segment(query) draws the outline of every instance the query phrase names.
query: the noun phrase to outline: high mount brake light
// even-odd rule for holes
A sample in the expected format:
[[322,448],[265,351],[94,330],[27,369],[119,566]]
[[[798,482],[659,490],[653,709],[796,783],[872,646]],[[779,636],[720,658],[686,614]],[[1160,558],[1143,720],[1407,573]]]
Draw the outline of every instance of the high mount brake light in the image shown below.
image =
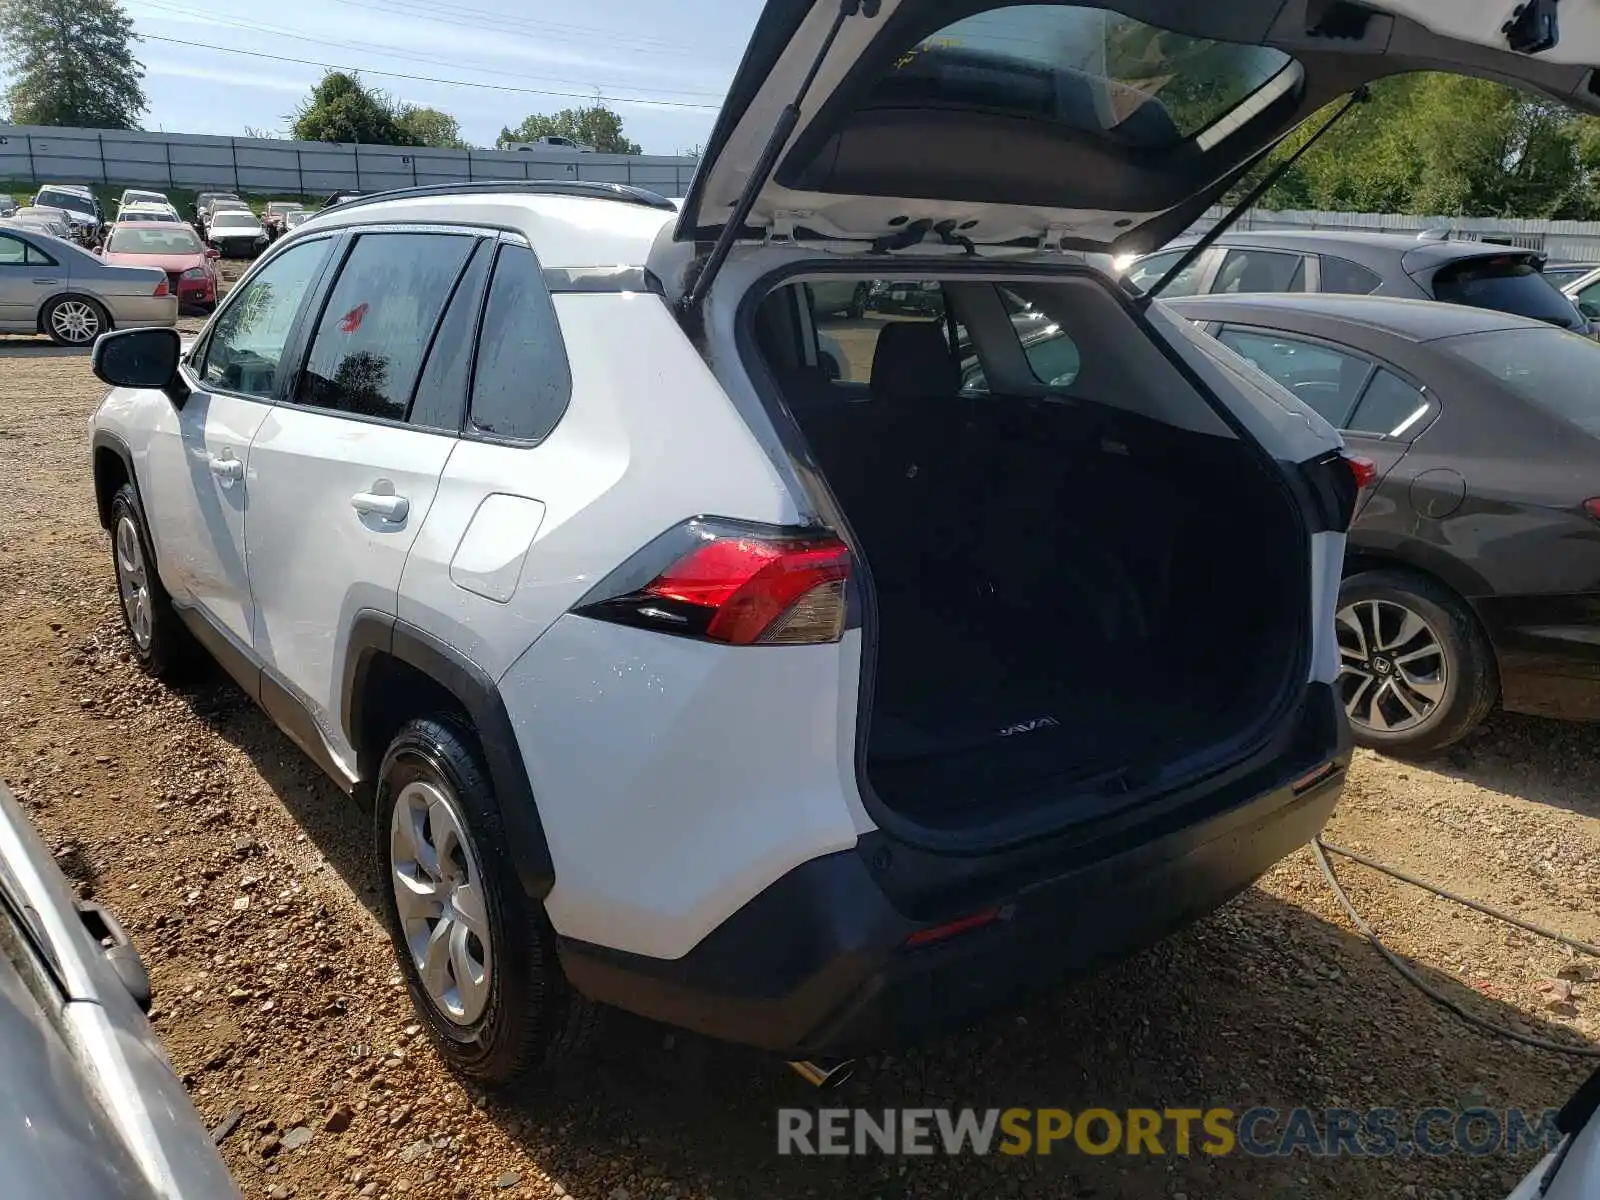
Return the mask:
[[[839,539],[696,520],[650,545],[574,610],[582,615],[669,633],[738,645],[816,644],[837,641],[843,633],[846,611],[845,583],[849,573],[849,550]],[[656,569],[650,559],[666,563]]]

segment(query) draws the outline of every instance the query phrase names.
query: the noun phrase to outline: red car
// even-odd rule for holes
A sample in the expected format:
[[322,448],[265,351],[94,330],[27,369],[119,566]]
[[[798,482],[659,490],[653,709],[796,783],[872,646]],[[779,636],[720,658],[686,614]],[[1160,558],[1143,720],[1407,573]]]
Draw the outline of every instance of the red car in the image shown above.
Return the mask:
[[97,251],[106,263],[115,265],[159,267],[167,273],[171,291],[178,297],[180,310],[191,309],[209,311],[215,307],[219,294],[220,275],[216,263],[220,252],[205,247],[196,234],[185,225],[153,222],[117,222],[112,228],[103,249]]

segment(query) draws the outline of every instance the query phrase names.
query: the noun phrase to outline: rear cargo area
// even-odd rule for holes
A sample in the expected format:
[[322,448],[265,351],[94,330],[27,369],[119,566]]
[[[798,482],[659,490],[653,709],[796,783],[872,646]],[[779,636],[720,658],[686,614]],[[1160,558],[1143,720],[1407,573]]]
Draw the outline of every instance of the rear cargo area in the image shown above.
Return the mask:
[[895,321],[879,331],[866,395],[798,370],[785,376],[788,403],[829,483],[870,572],[871,605],[865,775],[881,801],[922,825],[963,825],[1074,796],[1135,794],[1157,771],[1179,763],[1220,766],[1272,716],[1302,660],[1307,566],[1298,514],[1258,453],[1234,438],[1179,429],[1071,388],[1024,395],[962,393],[960,366],[937,322]]

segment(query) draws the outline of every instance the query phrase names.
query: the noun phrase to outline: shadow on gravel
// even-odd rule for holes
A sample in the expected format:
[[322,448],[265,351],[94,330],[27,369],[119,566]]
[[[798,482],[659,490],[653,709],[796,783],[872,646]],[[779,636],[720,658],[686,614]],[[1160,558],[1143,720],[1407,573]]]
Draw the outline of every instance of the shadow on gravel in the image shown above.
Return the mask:
[[0,358],[43,359],[76,357],[87,358],[90,354],[90,347],[77,347],[59,346],[41,336],[33,339],[25,338],[0,337]]
[[1420,766],[1494,790],[1594,818],[1600,818],[1600,723],[1571,722],[1511,713],[1497,713],[1470,739],[1442,755],[1419,761]]
[[[1213,1108],[1399,1108],[1403,1128],[1429,1106],[1544,1109],[1562,1103],[1591,1067],[1481,1037],[1409,988],[1361,940],[1295,907],[1253,890],[1217,915],[1132,960],[955,1038],[868,1063],[839,1091],[816,1093],[771,1057],[618,1016],[606,1023],[597,1049],[555,1079],[498,1102],[490,1112],[546,1171],[575,1194],[607,1196],[620,1183],[635,1197],[695,1185],[716,1197],[905,1196],[1223,1197],[1269,1200],[1400,1195],[1408,1183],[1422,1196],[1503,1197],[1538,1154],[1317,1160],[1300,1153],[1284,1158],[1177,1156],[1168,1131],[1164,1157],[1091,1156],[1065,1144],[1049,1157],[803,1158],[776,1155],[778,1107],[910,1107]],[[1559,1039],[1566,1035],[1432,970],[1426,977],[1488,1019]]]

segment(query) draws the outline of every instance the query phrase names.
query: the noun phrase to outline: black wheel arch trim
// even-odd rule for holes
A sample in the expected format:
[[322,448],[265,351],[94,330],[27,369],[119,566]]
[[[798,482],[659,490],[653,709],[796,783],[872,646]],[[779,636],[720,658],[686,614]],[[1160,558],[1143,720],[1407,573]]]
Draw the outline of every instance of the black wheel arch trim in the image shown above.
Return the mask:
[[340,713],[343,729],[362,764],[362,785],[375,786],[375,779],[368,779],[367,763],[375,768],[386,748],[360,745],[369,681],[373,667],[386,655],[420,672],[455,698],[480,741],[511,858],[524,893],[535,902],[541,902],[554,885],[553,862],[511,720],[496,683],[479,665],[421,628],[374,609],[357,612],[349,634],[342,683]]
[[[106,430],[96,429],[91,436],[91,467],[92,471],[102,449],[109,451],[121,460],[127,478],[139,495],[139,489],[131,450],[119,436]],[[110,531],[110,505],[115,492],[104,493],[101,488],[97,470],[94,477],[97,510],[101,528]],[[140,494],[141,507],[144,502]]]

